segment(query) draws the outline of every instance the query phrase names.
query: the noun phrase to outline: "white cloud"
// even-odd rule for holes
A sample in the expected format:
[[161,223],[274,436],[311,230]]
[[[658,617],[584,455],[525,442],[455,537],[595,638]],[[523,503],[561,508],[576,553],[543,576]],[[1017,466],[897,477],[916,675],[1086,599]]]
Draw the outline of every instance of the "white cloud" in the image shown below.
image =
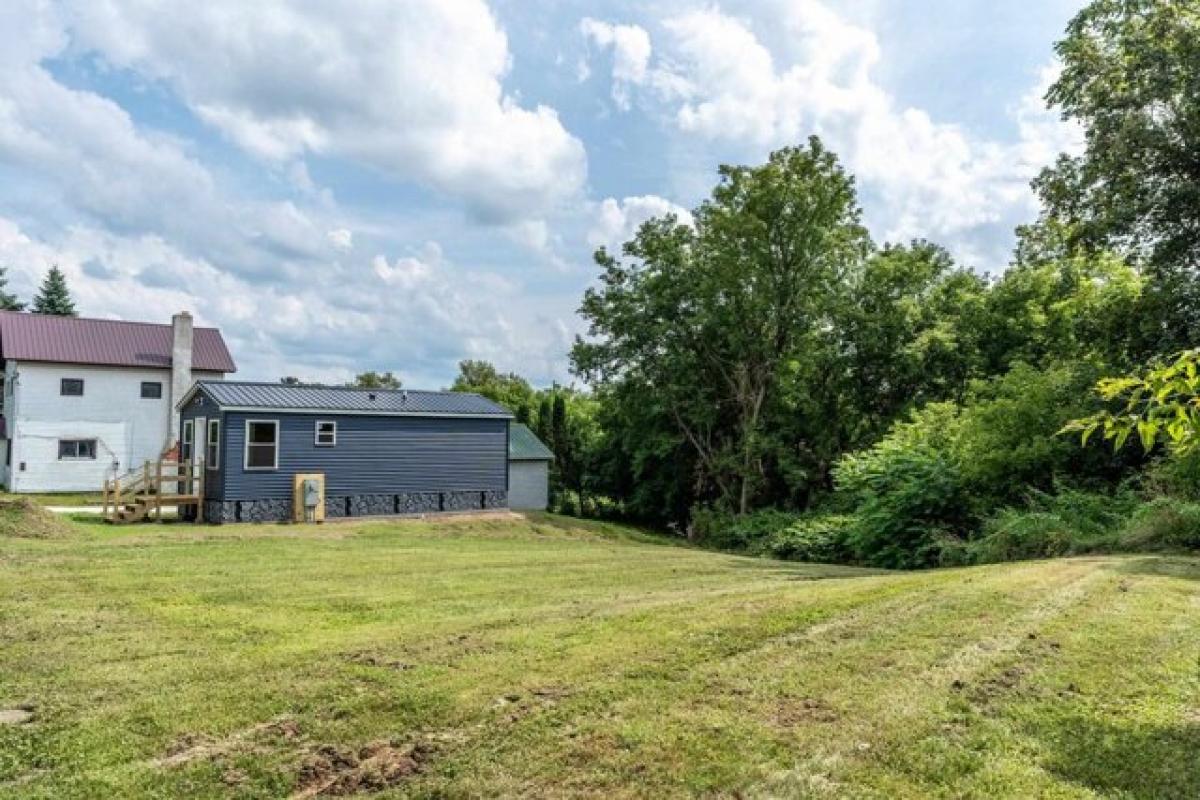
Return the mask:
[[[675,128],[704,140],[750,147],[754,159],[773,148],[802,141],[812,132],[821,136],[861,182],[873,226],[886,240],[928,236],[961,245],[978,229],[1011,225],[1037,212],[1028,182],[1060,149],[1072,147],[1078,138],[1053,115],[1043,111],[1033,93],[1012,110],[1016,141],[980,137],[954,124],[936,121],[924,109],[901,106],[872,74],[883,54],[874,32],[846,21],[817,0],[765,3],[771,37],[752,20],[731,16],[712,6],[663,19],[664,41],[655,43],[656,62],[644,70],[643,89],[665,106]],[[992,266],[1004,254],[988,253]],[[772,50],[764,41],[784,42]]]
[[646,221],[674,213],[683,224],[691,225],[693,221],[691,213],[686,209],[658,196],[645,195],[625,198],[619,201],[614,198],[606,198],[596,208],[593,224],[587,235],[587,242],[594,248],[604,247],[612,253],[620,253],[623,244],[633,238],[638,228]]
[[0,216],[0,264],[11,264],[9,289],[27,299],[51,263],[61,265],[82,314],[145,321],[166,320],[173,310],[191,309],[199,324],[220,326],[238,363],[240,377],[272,380],[288,373],[315,380],[343,380],[367,368],[395,369],[413,386],[437,387],[463,358],[483,358],[536,377],[563,377],[565,352],[577,323],[534,301],[522,308],[522,287],[498,276],[465,270],[448,261],[437,243],[428,242],[416,251],[392,258],[379,254],[368,263],[351,264],[345,272],[314,276],[311,282],[277,286],[251,283],[205,260],[186,255],[161,238],[149,235],[125,236],[91,227],[72,227],[56,241],[38,240],[10,219]]
[[337,249],[345,251],[353,249],[353,235],[352,231],[346,228],[336,228],[327,232],[327,238]]
[[[613,24],[587,17],[580,22],[580,32],[601,50],[611,48],[613,52],[612,81],[612,94],[615,104],[624,111],[630,108],[629,86],[645,83],[652,50],[650,36],[645,29],[637,25],[627,24]],[[585,80],[589,73],[585,61],[582,67],[580,81]]]
[[168,83],[199,117],[251,153],[270,160],[285,160],[309,154],[348,157],[401,179],[416,180],[465,200],[478,215],[505,222],[540,215],[578,194],[587,176],[584,146],[564,128],[554,109],[541,104],[527,109],[502,87],[511,59],[506,37],[483,0],[372,0],[355,4],[352,14],[338,4],[245,3],[237,0],[105,3],[81,0],[72,4],[71,35],[76,51],[98,53],[107,63]]

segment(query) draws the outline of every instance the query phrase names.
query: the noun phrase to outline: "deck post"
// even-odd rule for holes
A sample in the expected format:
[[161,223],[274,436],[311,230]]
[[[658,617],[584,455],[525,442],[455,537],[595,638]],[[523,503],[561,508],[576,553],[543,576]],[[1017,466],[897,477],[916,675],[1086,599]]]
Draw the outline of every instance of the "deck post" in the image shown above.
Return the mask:
[[110,484],[109,479],[105,477],[103,485],[102,495],[103,499],[102,512],[102,518],[107,521],[108,520],[109,492],[109,488]]
[[163,477],[163,464],[161,459],[157,461],[156,468],[156,518],[158,523],[162,523],[162,499]]
[[114,513],[113,511],[114,522],[119,515],[121,507],[121,493],[120,476],[114,477]]
[[204,522],[204,494],[205,468],[202,460],[198,465],[199,474],[196,478],[196,503],[197,507],[195,516],[196,524],[200,524]]

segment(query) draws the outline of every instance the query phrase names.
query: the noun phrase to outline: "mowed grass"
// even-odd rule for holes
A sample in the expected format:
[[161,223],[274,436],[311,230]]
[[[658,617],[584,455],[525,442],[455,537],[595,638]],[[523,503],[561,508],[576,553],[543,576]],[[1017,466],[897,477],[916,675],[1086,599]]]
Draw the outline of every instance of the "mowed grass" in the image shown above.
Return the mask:
[[725,556],[679,546],[611,526],[543,516],[530,519],[469,519],[304,526],[150,526],[118,528],[72,522],[70,536],[42,539],[0,538],[0,709],[31,708],[32,720],[0,726],[0,798],[412,796],[1049,797],[1200,797],[1200,560],[1181,557],[1097,557],[916,573],[884,573]]

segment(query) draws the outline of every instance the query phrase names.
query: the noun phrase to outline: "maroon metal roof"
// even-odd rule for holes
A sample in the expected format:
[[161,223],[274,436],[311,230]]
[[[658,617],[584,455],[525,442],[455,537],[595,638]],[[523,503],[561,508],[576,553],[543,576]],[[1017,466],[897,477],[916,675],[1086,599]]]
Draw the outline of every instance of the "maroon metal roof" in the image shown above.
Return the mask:
[[[170,368],[173,332],[171,325],[0,311],[0,357],[6,359],[115,366]],[[192,369],[235,373],[236,366],[218,329],[196,327],[194,331]]]

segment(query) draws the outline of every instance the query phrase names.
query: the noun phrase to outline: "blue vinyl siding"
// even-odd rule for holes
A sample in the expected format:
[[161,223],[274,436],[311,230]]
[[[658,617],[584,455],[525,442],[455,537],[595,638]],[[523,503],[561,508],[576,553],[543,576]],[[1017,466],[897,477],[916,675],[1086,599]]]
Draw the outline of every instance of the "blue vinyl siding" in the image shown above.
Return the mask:
[[[213,499],[244,500],[291,497],[293,474],[304,472],[325,473],[327,496],[452,491],[503,491],[507,489],[507,419],[449,418],[292,413],[230,412],[223,413],[222,487],[207,493]],[[277,471],[246,471],[243,464],[246,420],[278,420],[280,437]],[[337,422],[337,444],[333,448],[315,445],[316,420]],[[199,414],[188,409],[187,416]]]

